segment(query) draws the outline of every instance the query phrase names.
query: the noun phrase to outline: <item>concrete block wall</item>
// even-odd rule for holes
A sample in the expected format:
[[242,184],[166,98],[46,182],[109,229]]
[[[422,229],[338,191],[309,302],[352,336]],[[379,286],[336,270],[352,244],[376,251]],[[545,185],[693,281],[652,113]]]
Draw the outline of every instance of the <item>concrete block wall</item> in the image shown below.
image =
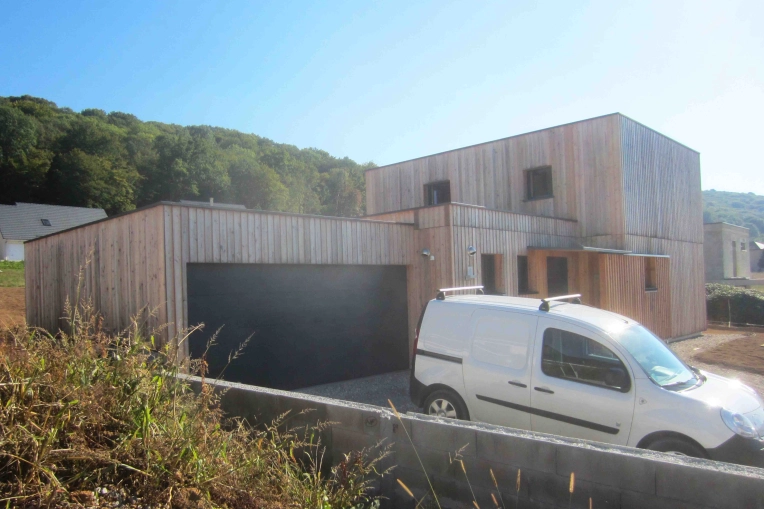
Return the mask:
[[[337,462],[344,453],[383,443],[392,444],[392,453],[386,465],[395,465],[392,475],[381,480],[378,485],[386,507],[415,507],[415,503],[395,480],[400,479],[420,498],[430,489],[419,460],[424,466],[443,507],[462,508],[473,507],[473,496],[481,508],[495,507],[490,494],[499,499],[490,472],[495,475],[506,508],[589,508],[589,497],[594,508],[740,508],[764,509],[764,470],[690,458],[684,458],[646,451],[462,421],[442,420],[419,414],[401,415],[400,421],[390,409],[221,381],[210,382],[223,392],[222,407],[228,414],[257,422],[270,422],[280,414],[290,410],[290,426],[300,426],[320,421],[332,423],[324,433],[323,441],[327,449],[326,461]],[[576,475],[575,491],[571,497],[568,488],[571,471]],[[522,471],[520,491],[516,491],[517,469]],[[201,379],[186,377],[197,389]],[[311,412],[298,415],[309,408]]]

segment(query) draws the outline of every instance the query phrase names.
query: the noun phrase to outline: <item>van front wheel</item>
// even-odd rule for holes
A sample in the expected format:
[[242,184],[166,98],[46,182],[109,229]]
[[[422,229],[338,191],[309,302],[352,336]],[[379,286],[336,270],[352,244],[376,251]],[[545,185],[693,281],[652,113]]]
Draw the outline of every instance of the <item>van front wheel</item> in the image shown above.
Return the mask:
[[424,403],[424,412],[429,415],[433,416],[442,417],[465,420],[469,420],[468,412],[461,398],[453,392],[444,390],[437,390],[428,396]]
[[666,437],[655,440],[646,447],[649,450],[684,456],[699,458],[707,458],[705,451],[689,441],[673,437]]

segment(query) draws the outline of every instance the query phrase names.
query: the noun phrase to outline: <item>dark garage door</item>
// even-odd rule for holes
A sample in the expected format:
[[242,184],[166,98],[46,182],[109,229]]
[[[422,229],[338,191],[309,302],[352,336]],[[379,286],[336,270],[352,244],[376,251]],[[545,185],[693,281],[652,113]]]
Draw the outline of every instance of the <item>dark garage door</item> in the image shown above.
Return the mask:
[[188,324],[205,323],[205,329],[189,338],[192,358],[201,357],[210,334],[223,325],[217,343],[208,354],[209,376],[216,377],[227,363],[229,354],[247,337],[255,333],[242,356],[232,362],[223,375],[226,380],[281,389],[292,389],[408,368],[406,267],[399,266],[275,265],[271,264],[188,264]]

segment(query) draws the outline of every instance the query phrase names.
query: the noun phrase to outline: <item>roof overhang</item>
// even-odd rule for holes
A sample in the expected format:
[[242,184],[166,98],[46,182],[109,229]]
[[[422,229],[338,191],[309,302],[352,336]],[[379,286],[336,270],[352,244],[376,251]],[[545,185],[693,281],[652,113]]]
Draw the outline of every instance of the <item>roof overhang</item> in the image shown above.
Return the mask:
[[567,248],[546,247],[538,246],[528,246],[526,250],[533,251],[560,252],[578,252],[604,254],[614,254],[628,256],[656,257],[665,258],[669,258],[669,255],[665,255],[644,253],[635,253],[629,250],[623,250],[582,246]]

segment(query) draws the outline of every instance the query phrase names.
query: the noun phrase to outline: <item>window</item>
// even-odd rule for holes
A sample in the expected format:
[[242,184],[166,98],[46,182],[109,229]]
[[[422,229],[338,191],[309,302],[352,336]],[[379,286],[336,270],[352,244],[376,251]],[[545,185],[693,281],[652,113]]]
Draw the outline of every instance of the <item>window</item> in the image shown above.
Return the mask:
[[503,286],[503,260],[502,255],[494,254],[481,254],[481,269],[482,277],[481,277],[484,293],[487,295],[504,295]]
[[552,170],[549,166],[527,170],[525,174],[526,180],[526,199],[531,200],[549,198],[553,197],[552,174]]
[[741,250],[742,251],[746,251],[747,249],[747,244],[745,240],[743,239],[742,238],[740,242]]
[[656,263],[656,258],[652,257],[644,257],[645,283],[645,291],[653,291],[657,290]]
[[439,181],[425,184],[424,188],[425,192],[425,201],[426,205],[435,205],[443,203],[448,203],[451,201],[450,190],[450,181]]
[[517,259],[518,283],[518,294],[527,294],[531,293],[529,282],[529,273],[528,256],[518,256]]
[[548,376],[625,392],[630,389],[630,378],[624,365],[616,355],[607,347],[589,338],[570,332],[558,329],[548,328],[543,334],[542,372]]
[[43,226],[51,226],[51,223],[49,219],[41,219],[41,222]]

